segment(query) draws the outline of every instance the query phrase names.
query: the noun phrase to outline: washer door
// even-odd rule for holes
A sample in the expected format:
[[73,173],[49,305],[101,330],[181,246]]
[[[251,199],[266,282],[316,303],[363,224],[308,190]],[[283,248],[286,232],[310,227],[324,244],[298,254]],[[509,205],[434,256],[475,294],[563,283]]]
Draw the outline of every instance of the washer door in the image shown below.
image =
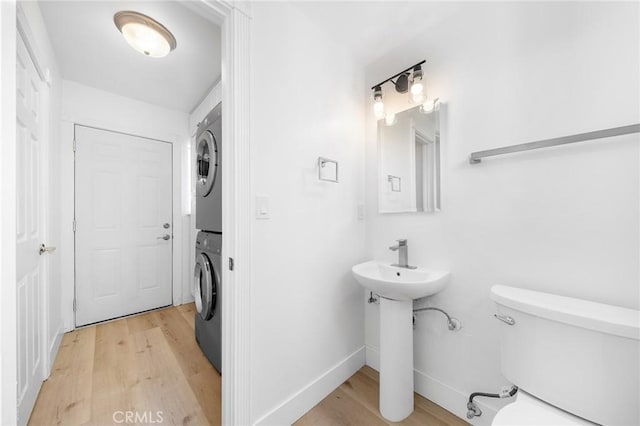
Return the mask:
[[201,318],[205,320],[212,318],[215,312],[216,308],[217,297],[219,280],[217,272],[206,254],[201,253],[196,257],[195,276],[195,299],[196,309]]
[[211,131],[205,131],[199,138],[197,145],[196,158],[196,170],[197,174],[196,185],[196,191],[198,196],[205,197],[210,193],[216,179],[218,166],[218,154],[217,143]]

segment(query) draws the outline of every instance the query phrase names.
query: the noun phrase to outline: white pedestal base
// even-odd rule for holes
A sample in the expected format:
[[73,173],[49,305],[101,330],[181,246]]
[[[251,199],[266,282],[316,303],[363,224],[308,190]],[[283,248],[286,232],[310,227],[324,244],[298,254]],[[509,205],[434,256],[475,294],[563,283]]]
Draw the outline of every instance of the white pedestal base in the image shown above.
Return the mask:
[[394,422],[401,421],[410,415],[414,409],[413,352],[413,329],[412,325],[413,301],[396,301],[380,297],[380,412],[385,419]]

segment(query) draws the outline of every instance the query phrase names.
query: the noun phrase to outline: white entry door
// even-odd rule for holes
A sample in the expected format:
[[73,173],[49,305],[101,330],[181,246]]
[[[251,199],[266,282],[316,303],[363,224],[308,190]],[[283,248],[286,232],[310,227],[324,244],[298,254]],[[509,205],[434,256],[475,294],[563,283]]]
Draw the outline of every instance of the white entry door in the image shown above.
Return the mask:
[[17,237],[17,332],[18,422],[26,425],[44,377],[42,349],[44,293],[43,285],[44,269],[39,250],[43,237],[43,212],[41,170],[43,143],[42,133],[43,119],[41,110],[43,85],[40,79],[21,36],[16,37],[17,47],[16,80],[17,86],[16,110],[17,126],[17,198],[16,215]]
[[173,234],[172,211],[172,153],[170,143],[77,125],[75,129],[75,207],[76,229],[75,237],[76,299],[76,325],[81,326],[172,304],[172,238]]

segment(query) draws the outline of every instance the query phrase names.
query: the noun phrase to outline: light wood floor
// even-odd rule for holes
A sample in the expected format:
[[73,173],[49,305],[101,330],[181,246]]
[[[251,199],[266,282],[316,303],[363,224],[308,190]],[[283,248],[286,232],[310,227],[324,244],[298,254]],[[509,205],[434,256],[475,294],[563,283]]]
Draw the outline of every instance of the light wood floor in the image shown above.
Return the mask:
[[438,405],[414,393],[414,412],[404,421],[397,423],[392,423],[384,419],[379,412],[379,373],[366,365],[317,405],[297,422],[296,426],[324,426],[341,425],[360,426],[395,425],[460,426],[469,424]]
[[[198,347],[194,335],[194,304],[164,309],[81,329],[65,334],[50,377],[43,385],[29,422],[30,425],[114,425],[113,413],[130,411],[148,415],[147,421],[137,423],[158,423],[157,411],[162,412],[162,424],[201,425],[219,425],[221,421],[221,377],[209,363]],[[392,424],[382,418],[378,410],[379,377],[377,371],[365,366],[298,421],[298,426],[371,426]],[[468,424],[427,399],[415,395],[415,412],[401,424],[408,425],[459,426]]]
[[[199,349],[194,336],[195,305],[189,304],[150,312],[136,316],[84,328],[65,334],[50,378],[44,383],[29,422],[30,425],[114,425],[114,411],[132,411],[147,415],[147,421],[137,423],[158,423],[157,411],[161,411],[164,424],[200,425],[221,423],[221,378]],[[123,414],[116,414],[116,420],[120,420]]]

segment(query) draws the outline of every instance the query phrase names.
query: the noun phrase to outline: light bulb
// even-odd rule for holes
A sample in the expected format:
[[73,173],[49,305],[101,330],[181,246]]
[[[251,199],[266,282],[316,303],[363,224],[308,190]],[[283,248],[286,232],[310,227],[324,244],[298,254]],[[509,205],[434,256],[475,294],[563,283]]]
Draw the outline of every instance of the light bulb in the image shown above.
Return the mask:
[[384,110],[384,105],[381,99],[377,99],[379,100],[376,100],[373,107],[374,109],[374,114],[377,120],[381,119],[385,117]]
[[411,101],[418,104],[423,102],[425,98],[424,90],[423,77],[423,71],[419,65],[414,68],[411,83],[410,91]]
[[423,102],[424,98],[425,98],[424,91],[424,87],[421,81],[417,81],[419,82],[414,82],[411,87],[411,98],[413,102],[418,104]]
[[382,91],[381,86],[376,86],[374,89],[374,96],[373,94],[374,103],[373,108],[376,119],[377,120],[384,118],[384,105],[382,99]]
[[414,82],[411,87],[411,94],[414,95],[422,95],[423,93],[423,85],[421,81],[416,81],[418,82]]
[[384,117],[385,119],[385,123],[387,126],[391,126],[396,123],[396,118],[394,113],[389,113]]

